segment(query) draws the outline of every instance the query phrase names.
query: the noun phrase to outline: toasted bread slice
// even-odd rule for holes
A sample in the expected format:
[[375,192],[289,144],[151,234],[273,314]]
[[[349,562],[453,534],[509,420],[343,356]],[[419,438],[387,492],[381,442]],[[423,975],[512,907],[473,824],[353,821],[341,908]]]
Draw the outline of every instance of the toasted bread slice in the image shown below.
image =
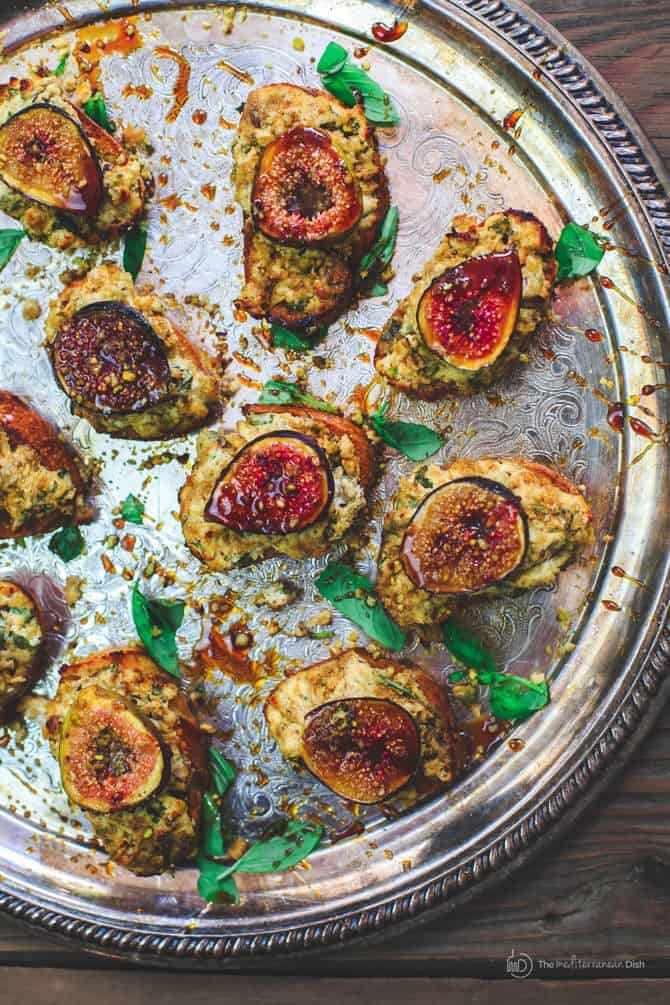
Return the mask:
[[35,599],[26,589],[11,581],[0,580],[0,717],[24,695],[42,674],[45,668],[45,629],[42,611]]
[[462,478],[483,478],[498,483],[518,498],[527,520],[528,546],[520,567],[503,581],[476,594],[474,598],[555,585],[561,570],[580,555],[593,541],[592,512],[581,491],[563,475],[540,463],[518,459],[485,458],[477,460],[463,459],[444,468],[434,464],[423,466],[411,476],[401,480],[392,505],[386,515],[379,562],[377,590],[388,613],[402,627],[427,626],[444,621],[458,604],[463,602],[463,596],[431,593],[419,587],[410,579],[402,559],[402,547],[407,527],[424,499],[438,487]]
[[[366,494],[372,486],[377,471],[374,450],[362,429],[343,417],[300,406],[264,406],[247,406],[244,417],[234,432],[212,429],[200,433],[196,463],[180,493],[180,513],[185,540],[191,551],[211,569],[225,570],[241,563],[247,564],[278,555],[301,558],[323,555],[335,541],[344,537],[360,520],[367,508]],[[294,432],[315,441],[323,452],[332,474],[333,490],[330,504],[321,519],[304,529],[280,534],[271,533],[239,532],[214,521],[206,515],[206,508],[221,474],[245,446],[263,434]]]
[[[245,284],[237,304],[252,315],[296,329],[312,328],[332,322],[349,306],[356,292],[358,263],[375,241],[389,205],[388,185],[373,128],[367,122],[361,106],[347,107],[326,92],[290,84],[269,84],[249,93],[240,121],[233,151],[236,197],[244,212]],[[358,223],[338,240],[325,247],[295,246],[267,238],[256,226],[253,218],[252,191],[263,152],[268,145],[297,126],[318,130],[326,134],[360,187],[363,210]]]
[[92,511],[85,501],[88,484],[88,477],[79,461],[60,439],[52,425],[15,395],[6,391],[0,391],[0,538],[16,538],[48,532],[69,523],[85,523],[92,519]]
[[[517,364],[530,338],[547,315],[555,281],[557,267],[553,254],[553,243],[543,223],[530,213],[515,210],[493,213],[483,221],[464,215],[454,219],[452,229],[445,237],[408,296],[399,304],[385,328],[376,350],[375,365],[379,373],[410,396],[430,400],[452,395],[470,395],[493,384],[508,368]],[[476,370],[459,369],[431,351],[420,332],[417,315],[422,297],[433,281],[444,272],[471,259],[504,252],[515,249],[518,254],[522,279],[521,303],[514,331],[504,350],[492,364]]]
[[73,93],[71,78],[49,76],[45,78],[27,78],[21,88],[7,90],[0,104],[0,125],[32,104],[38,103],[53,106],[77,121],[89,142],[99,165],[102,184],[102,197],[97,214],[92,218],[64,214],[53,208],[34,201],[0,181],[0,209],[20,221],[31,237],[61,249],[81,247],[113,238],[133,227],[143,214],[153,186],[148,160],[136,150],[124,144],[103,129],[87,115],[82,106],[92,94],[89,81],[79,82]]
[[90,408],[72,401],[72,411],[88,420],[96,430],[119,438],[143,440],[162,439],[180,436],[199,428],[211,421],[220,409],[219,382],[212,361],[188,339],[184,333],[168,316],[168,307],[161,298],[149,289],[136,289],[130,275],[116,265],[102,265],[67,286],[52,304],[46,323],[46,339],[53,358],[56,339],[61,328],[81,309],[97,303],[120,303],[132,308],[142,316],[162,345],[166,355],[170,373],[168,395],[156,404],[135,412],[120,412]]
[[107,813],[88,813],[96,837],[113,860],[140,875],[160,873],[194,857],[198,849],[202,797],[208,785],[207,741],[189,704],[176,679],[163,671],[142,648],[128,647],[98,652],[63,667],[57,693],[50,702],[45,727],[45,733],[57,757],[63,723],[68,711],[82,689],[93,685],[120,695],[146,719],[157,733],[166,752],[168,771],[161,788],[145,802],[132,808]]
[[446,693],[430,675],[412,665],[393,660],[373,659],[363,648],[354,648],[301,670],[282,681],[266,700],[264,711],[269,730],[286,758],[297,761],[301,756],[302,736],[306,718],[310,711],[328,702],[349,698],[380,698],[395,702],[410,714],[418,727],[420,738],[420,768],[415,782],[423,793],[430,787],[444,787],[454,782],[459,770],[457,735],[450,703]]

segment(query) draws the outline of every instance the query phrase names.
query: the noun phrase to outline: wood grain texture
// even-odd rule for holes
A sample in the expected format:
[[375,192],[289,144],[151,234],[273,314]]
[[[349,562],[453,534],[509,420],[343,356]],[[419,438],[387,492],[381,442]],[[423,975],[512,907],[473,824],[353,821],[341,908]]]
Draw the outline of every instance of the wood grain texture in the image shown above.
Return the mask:
[[[535,958],[644,959],[647,969],[633,972],[646,978],[670,974],[670,708],[621,777],[552,852],[519,873],[487,899],[384,942],[298,962],[266,964],[263,973],[285,972],[283,981],[248,977],[240,985],[235,978],[117,974],[112,971],[123,965],[98,960],[70,947],[33,934],[0,917],[0,966],[15,965],[0,971],[0,1001],[62,1002],[65,995],[81,1001],[92,991],[92,966],[112,970],[94,984],[96,1005],[114,1000],[134,1005],[157,992],[165,1005],[185,996],[196,1005],[210,997],[214,980],[235,999],[243,994],[246,1002],[292,1003],[369,1000],[412,1001],[419,1005],[449,997],[450,1002],[505,1002],[513,996],[516,1004],[586,999],[591,1003],[670,1001],[670,981],[650,980],[636,981],[634,991],[615,968],[607,969],[607,980],[573,981],[568,983],[503,980],[507,955],[514,949]],[[670,155],[670,0],[535,0],[530,5],[554,23],[594,63],[630,107],[668,164]],[[360,977],[398,977],[383,986]],[[451,975],[463,978],[488,976],[492,980],[442,980]],[[306,981],[307,975],[318,975],[329,980]],[[574,970],[561,972],[561,976],[581,976]],[[342,973],[359,980],[341,981]],[[587,976],[602,976],[595,967]]]

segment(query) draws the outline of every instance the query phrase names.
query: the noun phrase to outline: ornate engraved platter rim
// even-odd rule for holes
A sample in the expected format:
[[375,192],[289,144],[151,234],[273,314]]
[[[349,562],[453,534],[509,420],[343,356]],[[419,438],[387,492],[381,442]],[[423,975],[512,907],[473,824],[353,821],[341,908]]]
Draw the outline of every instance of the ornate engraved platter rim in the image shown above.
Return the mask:
[[[216,934],[225,927],[225,919],[218,919],[205,936],[172,931],[167,934],[161,926],[95,922],[93,913],[66,914],[51,910],[45,902],[33,903],[8,891],[0,895],[0,907],[22,920],[111,953],[128,953],[147,959],[221,964],[278,952],[289,953],[339,943],[415,916],[445,901],[452,907],[472,894],[473,890],[519,864],[579,811],[594,794],[596,785],[620,763],[620,754],[650,726],[654,712],[661,708],[670,642],[666,631],[653,640],[651,624],[641,648],[649,651],[645,663],[626,676],[626,693],[617,696],[618,710],[608,710],[609,718],[590,750],[573,759],[561,777],[554,780],[533,811],[508,825],[507,831],[493,842],[482,841],[480,850],[456,870],[396,886],[403,889],[364,908],[345,908],[335,916],[298,928],[236,932],[234,936]],[[471,27],[474,19],[494,30],[509,46],[534,58],[556,48],[559,63],[544,70],[560,93],[576,107],[625,177],[634,184],[639,201],[660,245],[670,249],[670,210],[657,169],[656,160],[626,110],[567,44],[525,5],[510,5],[491,0],[459,0],[452,4],[431,0],[425,6]],[[656,612],[665,614],[667,583],[663,596],[656,599]],[[127,12],[167,6],[154,3],[142,7],[123,5]],[[119,4],[109,12],[119,14]]]

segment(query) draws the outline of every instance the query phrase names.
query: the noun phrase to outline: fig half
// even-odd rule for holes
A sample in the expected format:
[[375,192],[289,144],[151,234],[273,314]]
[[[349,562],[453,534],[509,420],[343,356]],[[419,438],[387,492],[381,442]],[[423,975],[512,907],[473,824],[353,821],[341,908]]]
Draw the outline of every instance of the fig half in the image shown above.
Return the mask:
[[52,356],[55,373],[65,393],[77,404],[91,410],[123,414],[143,411],[161,402],[169,394],[170,370],[164,346],[142,314],[122,302],[104,301],[90,304],[76,312],[60,329],[53,344]]
[[385,699],[367,698],[349,698],[325,703],[307,714],[303,731],[301,755],[308,769],[339,796],[354,802],[369,804],[379,802],[389,797],[409,782],[416,770],[420,754],[419,732],[412,716],[397,703]]
[[528,542],[527,519],[518,498],[501,484],[485,478],[463,478],[448,483],[432,491],[419,506],[406,530],[402,546],[402,559],[407,574],[416,585],[432,593],[443,594],[462,594],[475,593],[503,580],[517,569],[524,560]]
[[251,194],[252,213],[256,225],[268,238],[280,242],[299,245],[323,245],[343,240],[358,222],[362,213],[362,202],[357,182],[326,133],[317,129],[299,126],[283,134],[264,149],[258,167]]
[[124,697],[93,684],[81,690],[66,716],[63,724],[59,748],[59,761],[63,786],[71,801],[87,810],[106,813],[135,806],[145,801],[159,788],[165,773],[166,765],[161,742],[153,726]]
[[317,442],[310,437],[295,432],[281,431],[262,435],[248,443],[225,469],[215,487],[206,509],[206,516],[227,527],[240,532],[281,535],[305,529],[320,519],[331,504],[334,488],[333,476],[327,459]]
[[60,108],[43,103],[29,106],[9,118],[0,128],[0,176],[7,185],[27,198],[64,212],[95,217],[99,209],[103,192],[101,172],[95,153],[85,134],[76,121]]
[[456,368],[475,371],[491,365],[503,352],[513,333],[518,319],[522,289],[522,277],[519,257],[515,250],[471,259],[447,270],[434,280],[421,297],[417,313],[418,326],[425,343],[430,350]]

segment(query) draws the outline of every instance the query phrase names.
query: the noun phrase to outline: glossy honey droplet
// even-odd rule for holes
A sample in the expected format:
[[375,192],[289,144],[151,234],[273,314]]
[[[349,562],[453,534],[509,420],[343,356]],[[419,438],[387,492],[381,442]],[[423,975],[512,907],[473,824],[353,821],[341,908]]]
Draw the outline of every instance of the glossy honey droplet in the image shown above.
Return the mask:
[[395,20],[393,24],[389,26],[381,22],[375,22],[372,26],[371,32],[374,38],[378,41],[385,44],[389,44],[397,41],[404,36],[408,29],[408,22],[405,21]]

